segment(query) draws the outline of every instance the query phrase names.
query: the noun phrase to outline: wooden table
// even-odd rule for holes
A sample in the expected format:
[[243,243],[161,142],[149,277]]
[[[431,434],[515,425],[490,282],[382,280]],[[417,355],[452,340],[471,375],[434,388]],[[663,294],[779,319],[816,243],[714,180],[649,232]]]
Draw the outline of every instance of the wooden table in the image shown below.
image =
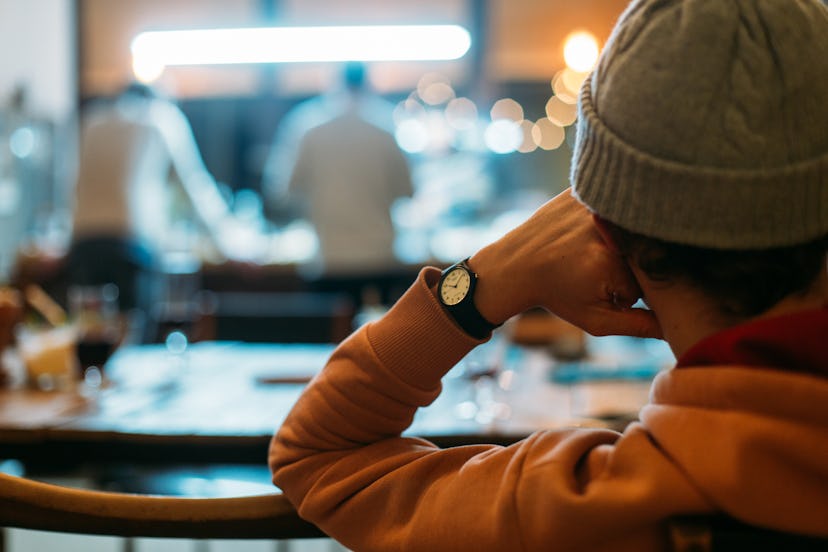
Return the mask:
[[[118,351],[106,367],[109,384],[97,392],[70,391],[44,392],[22,389],[0,389],[0,458],[16,458],[45,465],[111,461],[139,463],[172,462],[263,464],[270,438],[296,400],[307,380],[323,366],[334,347],[329,345],[204,342],[189,345],[184,353],[173,353],[162,345],[125,347]],[[472,395],[475,385],[460,376],[458,367],[445,377],[443,394],[433,405],[419,411],[408,433],[428,438],[443,447],[480,442],[511,443],[538,429],[574,425],[616,426],[625,423],[645,399],[649,383],[645,377],[623,383],[592,382],[589,394],[584,386],[558,385],[549,382],[550,359],[541,351],[515,349],[506,357],[500,386],[492,386],[496,399],[510,406],[509,418],[482,422],[460,416]],[[602,405],[587,404],[597,398]]]

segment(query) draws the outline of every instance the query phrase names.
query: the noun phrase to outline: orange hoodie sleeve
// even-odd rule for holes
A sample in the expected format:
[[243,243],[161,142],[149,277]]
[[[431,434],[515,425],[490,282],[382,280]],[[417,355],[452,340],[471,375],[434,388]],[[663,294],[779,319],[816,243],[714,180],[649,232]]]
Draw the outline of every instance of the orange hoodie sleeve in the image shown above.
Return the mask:
[[275,482],[297,507],[301,515],[350,548],[357,551],[516,550],[658,550],[663,542],[658,522],[674,513],[705,509],[703,502],[669,461],[654,447],[641,427],[635,425],[622,436],[609,430],[572,429],[540,432],[510,447],[481,445],[441,449],[422,439],[400,437],[419,407],[430,404],[440,393],[440,378],[476,344],[445,315],[431,290],[440,272],[428,268],[384,318],[359,330],[337,348],[323,371],[309,385],[273,439],[269,459]]

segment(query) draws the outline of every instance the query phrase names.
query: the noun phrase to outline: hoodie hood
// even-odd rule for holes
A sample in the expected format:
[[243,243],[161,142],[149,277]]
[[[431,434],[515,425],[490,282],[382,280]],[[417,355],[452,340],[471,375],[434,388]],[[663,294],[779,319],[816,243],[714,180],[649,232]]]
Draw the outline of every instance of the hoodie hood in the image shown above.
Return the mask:
[[828,334],[828,306],[817,309],[796,312],[773,317],[756,319],[732,327],[702,339],[678,359],[677,367],[690,366],[745,365],[766,367],[771,365],[782,369],[828,376],[828,349],[825,345],[825,338]]
[[640,412],[640,418],[656,443],[708,500],[722,511],[745,522],[787,531],[826,536],[828,532],[828,425],[828,377],[753,366],[707,366],[702,368],[674,369],[660,374],[653,383],[650,403]]

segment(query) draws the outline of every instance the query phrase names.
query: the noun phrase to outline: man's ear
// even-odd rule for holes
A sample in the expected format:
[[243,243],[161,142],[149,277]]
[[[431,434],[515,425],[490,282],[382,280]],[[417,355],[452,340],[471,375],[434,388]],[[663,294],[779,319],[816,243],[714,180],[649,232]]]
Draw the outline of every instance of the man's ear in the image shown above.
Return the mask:
[[614,226],[609,222],[604,220],[597,214],[593,213],[592,215],[594,223],[603,240],[607,245],[609,249],[615,253],[621,254],[621,252],[615,230]]

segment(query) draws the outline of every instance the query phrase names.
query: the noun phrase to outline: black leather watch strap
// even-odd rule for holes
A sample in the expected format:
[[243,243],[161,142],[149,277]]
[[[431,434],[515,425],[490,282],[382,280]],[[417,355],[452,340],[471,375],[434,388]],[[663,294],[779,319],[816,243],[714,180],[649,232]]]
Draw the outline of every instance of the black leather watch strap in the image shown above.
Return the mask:
[[470,280],[470,285],[468,293],[465,298],[458,303],[453,305],[446,304],[441,297],[441,303],[447,311],[462,329],[469,335],[477,339],[484,339],[488,337],[492,331],[498,327],[498,324],[494,324],[484,318],[477,308],[474,302],[474,293],[478,277],[476,273],[468,266],[468,258],[449,267],[443,271],[440,283],[438,289],[446,275],[453,270],[459,267],[465,270],[469,274]]

